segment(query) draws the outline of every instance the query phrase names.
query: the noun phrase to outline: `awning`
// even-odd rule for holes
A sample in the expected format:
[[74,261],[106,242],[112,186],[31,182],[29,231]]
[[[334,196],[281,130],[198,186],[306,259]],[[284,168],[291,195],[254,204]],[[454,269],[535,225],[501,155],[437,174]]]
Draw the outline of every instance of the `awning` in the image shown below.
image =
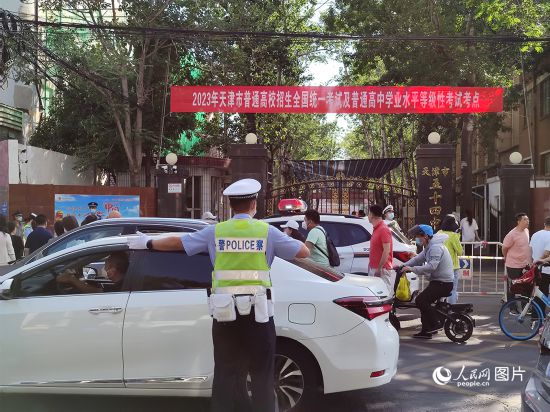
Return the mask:
[[383,159],[361,159],[339,160],[302,160],[296,161],[292,160],[285,162],[294,175],[297,180],[304,180],[321,177],[335,177],[339,172],[343,173],[345,177],[352,177],[377,179],[381,178],[391,171],[399,166],[402,162],[404,158],[387,158]]

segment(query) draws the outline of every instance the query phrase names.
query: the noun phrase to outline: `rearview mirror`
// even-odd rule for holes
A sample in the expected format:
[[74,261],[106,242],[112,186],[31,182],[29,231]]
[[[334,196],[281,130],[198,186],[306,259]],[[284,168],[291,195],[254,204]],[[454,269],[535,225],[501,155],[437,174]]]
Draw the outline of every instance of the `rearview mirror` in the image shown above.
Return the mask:
[[6,280],[0,284],[0,299],[10,299],[11,297],[11,289],[13,282],[13,278],[11,278]]

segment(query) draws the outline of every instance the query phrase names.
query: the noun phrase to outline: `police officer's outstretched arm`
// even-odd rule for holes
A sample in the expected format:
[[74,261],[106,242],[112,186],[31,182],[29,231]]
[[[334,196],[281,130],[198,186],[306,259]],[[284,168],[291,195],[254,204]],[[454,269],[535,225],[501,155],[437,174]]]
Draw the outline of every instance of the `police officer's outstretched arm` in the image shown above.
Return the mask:
[[273,242],[275,256],[287,260],[291,260],[295,258],[306,258],[310,256],[310,252],[307,246],[302,242],[288,236],[273,226],[269,226],[269,233],[268,242]]
[[138,232],[137,236],[133,236],[128,238],[128,244],[131,249],[152,249],[160,251],[183,251],[184,249],[181,237],[177,236],[173,236],[156,239],[152,239],[152,238],[142,233]]

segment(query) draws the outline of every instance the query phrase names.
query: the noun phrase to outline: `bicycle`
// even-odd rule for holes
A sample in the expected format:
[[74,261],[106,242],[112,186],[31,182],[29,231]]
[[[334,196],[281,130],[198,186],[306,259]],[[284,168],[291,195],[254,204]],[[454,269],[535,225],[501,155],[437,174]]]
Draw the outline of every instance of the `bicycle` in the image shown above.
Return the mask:
[[512,288],[524,286],[532,287],[529,298],[525,296],[520,296],[513,299],[503,305],[499,313],[499,325],[503,333],[513,340],[524,341],[531,339],[537,334],[545,318],[545,314],[541,307],[534,299],[538,297],[546,306],[550,306],[550,299],[541,291],[536,281],[541,278],[539,266],[534,265],[518,279],[512,280]]

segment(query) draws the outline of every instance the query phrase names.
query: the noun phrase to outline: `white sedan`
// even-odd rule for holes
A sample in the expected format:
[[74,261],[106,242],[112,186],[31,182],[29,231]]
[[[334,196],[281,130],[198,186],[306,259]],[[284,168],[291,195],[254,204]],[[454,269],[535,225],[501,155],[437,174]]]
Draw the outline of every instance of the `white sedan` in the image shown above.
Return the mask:
[[[211,264],[207,255],[188,256],[184,253],[129,250],[126,236],[96,240],[55,253],[0,276],[0,322],[2,333],[0,349],[0,391],[81,394],[210,396],[214,366],[211,333],[212,320],[208,313],[207,292],[211,279]],[[276,259],[270,272],[274,286],[275,320],[277,335],[276,388],[279,411],[289,411],[308,404],[321,392],[329,393],[374,387],[388,383],[396,373],[399,345],[398,334],[389,322],[388,290],[380,279],[353,275],[346,275],[299,260],[292,262]],[[102,277],[104,260],[114,253],[128,258],[129,265],[122,283],[110,284]],[[103,292],[81,293],[56,281],[57,276],[70,274],[89,284],[102,285]]]

